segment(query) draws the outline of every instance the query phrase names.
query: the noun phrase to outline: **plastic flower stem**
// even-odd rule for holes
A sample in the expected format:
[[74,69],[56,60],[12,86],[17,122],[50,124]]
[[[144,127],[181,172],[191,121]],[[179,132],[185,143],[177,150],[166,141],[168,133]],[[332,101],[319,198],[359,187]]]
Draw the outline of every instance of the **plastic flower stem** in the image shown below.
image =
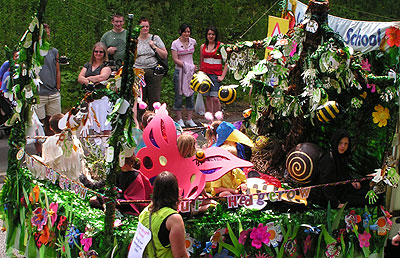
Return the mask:
[[278,247],[274,247],[275,253],[275,255],[276,257],[279,253],[279,248]]
[[322,233],[322,234],[324,237],[325,242],[328,244],[331,244],[337,241],[328,233],[328,232],[325,227],[325,225],[321,225]]
[[73,239],[74,245],[82,252],[84,252],[82,248],[79,246],[75,240],[76,239]]
[[[47,212],[49,212],[50,211],[49,206],[48,198],[46,192],[47,191],[43,191],[45,197],[45,201]],[[51,225],[51,219],[52,215],[51,217],[49,213],[49,216],[47,218],[48,222],[47,220],[47,224],[49,228],[50,230],[52,226]]]
[[300,225],[296,225],[293,230],[293,232],[291,238],[291,239],[295,239],[300,228]]
[[346,202],[341,209],[340,209],[336,215],[334,220],[332,224],[332,230],[336,230],[338,228],[342,215],[347,204]]
[[345,250],[346,247],[344,239],[343,234],[340,235],[340,240],[342,251],[345,255],[346,253],[346,248]]
[[331,206],[330,201],[328,201],[327,212],[327,217],[326,215],[327,221],[327,230],[330,235],[332,234],[332,230],[331,215]]
[[237,238],[232,230],[231,226],[230,226],[229,222],[227,222],[227,226],[229,235],[233,244],[235,248],[239,248],[241,245],[239,243]]
[[317,248],[315,257],[320,257],[320,250],[322,239],[322,234],[319,234]]
[[[288,240],[292,230],[291,231],[291,226],[289,223],[288,226],[286,234],[285,233],[284,238],[281,245],[279,252],[277,256],[277,258],[282,258],[284,253],[284,246],[285,244]],[[283,232],[283,228],[282,226],[282,230]]]

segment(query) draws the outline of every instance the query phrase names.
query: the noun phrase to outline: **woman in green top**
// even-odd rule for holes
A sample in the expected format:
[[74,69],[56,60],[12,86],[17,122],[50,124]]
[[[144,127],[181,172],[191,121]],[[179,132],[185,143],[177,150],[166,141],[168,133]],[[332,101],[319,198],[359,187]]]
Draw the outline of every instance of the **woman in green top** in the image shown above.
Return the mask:
[[[143,225],[151,230],[153,239],[149,243],[146,248],[145,252],[150,258],[154,257],[161,258],[189,258],[188,254],[186,250],[185,241],[185,229],[182,217],[177,213],[177,209],[179,201],[179,189],[177,180],[174,174],[165,171],[159,174],[155,179],[151,204],[143,210],[139,216],[139,220]],[[151,227],[149,226],[150,216],[151,218]]]

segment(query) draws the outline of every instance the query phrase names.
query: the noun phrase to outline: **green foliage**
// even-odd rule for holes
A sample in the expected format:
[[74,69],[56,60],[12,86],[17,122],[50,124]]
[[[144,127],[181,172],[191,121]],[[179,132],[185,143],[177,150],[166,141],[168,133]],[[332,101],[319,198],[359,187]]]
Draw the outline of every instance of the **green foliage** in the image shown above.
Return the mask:
[[75,72],[67,70],[63,70],[63,67],[61,67],[61,79],[62,83],[61,92],[62,100],[61,98],[62,112],[64,113],[70,109],[70,108],[78,105],[84,96],[84,90],[82,90],[82,86],[77,82],[77,79],[79,72]]
[[[172,0],[162,1],[152,0],[148,1],[74,0],[53,0],[48,2],[44,19],[51,27],[51,44],[59,50],[60,54],[68,56],[70,60],[70,65],[61,67],[62,73],[62,107],[64,111],[72,107],[83,97],[83,93],[79,90],[80,86],[76,81],[81,67],[90,58],[90,51],[95,42],[99,41],[103,33],[111,29],[110,18],[113,13],[119,12],[125,15],[133,12],[135,21],[144,16],[150,19],[151,25],[151,33],[160,35],[168,50],[171,44],[178,36],[178,30],[181,23],[185,22],[192,25],[192,37],[196,39],[198,44],[197,50],[194,56],[195,63],[199,64],[199,47],[204,41],[204,29],[210,25],[215,25],[219,29],[220,41],[227,43],[233,43],[237,41],[261,39],[265,37],[267,30],[268,15],[280,16],[279,6],[275,5],[269,12],[262,16],[275,2],[275,0],[254,1],[242,0],[223,1],[219,0],[208,0],[197,2],[189,0],[176,1]],[[7,45],[14,48],[31,20],[31,16],[37,11],[38,0],[10,0],[2,3],[1,16],[6,18],[0,20],[0,25],[3,29],[0,33],[0,45]],[[331,2],[331,14],[351,19],[392,21],[390,18],[399,20],[400,7],[386,0],[381,4],[377,5],[375,1],[356,1],[336,0]],[[170,106],[173,101],[173,86],[172,77],[174,65],[170,54],[169,56],[170,74],[163,79],[162,100]],[[247,95],[238,90],[238,99],[241,100]],[[225,84],[235,83],[229,75]],[[246,30],[260,18],[263,17],[245,34]],[[0,60],[5,60],[5,55],[1,51]],[[373,13],[380,16],[373,16],[367,13]]]

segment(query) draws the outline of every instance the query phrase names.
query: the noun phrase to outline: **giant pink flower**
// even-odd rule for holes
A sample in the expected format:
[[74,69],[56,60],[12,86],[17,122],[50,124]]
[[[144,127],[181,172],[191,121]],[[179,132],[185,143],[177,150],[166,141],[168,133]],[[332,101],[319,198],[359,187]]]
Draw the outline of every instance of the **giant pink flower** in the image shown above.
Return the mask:
[[359,243],[359,244],[361,248],[365,247],[369,247],[370,245],[369,239],[371,238],[371,234],[365,231],[363,233],[358,235]]
[[257,228],[253,228],[252,232],[250,233],[250,237],[252,240],[252,246],[256,248],[256,249],[260,249],[262,247],[262,243],[268,245],[270,240],[269,238],[270,234],[267,230],[268,228],[267,226],[263,226],[263,225],[264,224],[260,223]]
[[86,234],[82,233],[80,235],[80,242],[83,247],[84,251],[86,252],[90,251],[89,250],[92,245],[92,238],[89,237],[85,237],[85,235]]
[[52,227],[57,219],[58,204],[53,202],[49,205],[49,212],[48,212],[51,217],[50,216],[51,222]]

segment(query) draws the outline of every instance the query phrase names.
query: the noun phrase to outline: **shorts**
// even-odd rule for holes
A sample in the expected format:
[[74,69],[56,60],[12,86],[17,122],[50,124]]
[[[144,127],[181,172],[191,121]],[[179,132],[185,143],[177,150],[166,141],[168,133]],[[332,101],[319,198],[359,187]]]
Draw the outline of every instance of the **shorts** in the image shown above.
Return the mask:
[[51,95],[39,96],[40,103],[37,104],[35,110],[38,117],[41,120],[46,118],[46,116],[50,116],[61,113],[61,99],[60,92]]
[[183,93],[179,94],[179,70],[177,69],[175,69],[173,76],[174,87],[175,93],[174,101],[173,110],[178,111],[182,110],[182,107],[183,97],[185,97],[185,104],[186,110],[191,111],[189,110],[194,110],[194,94],[193,94],[190,96],[186,97]]
[[218,92],[221,85],[219,81],[218,80],[218,76],[214,74],[207,74],[213,83],[215,85],[212,85],[210,91],[207,92],[203,94],[202,95],[206,97],[210,96],[211,97],[218,97]]

